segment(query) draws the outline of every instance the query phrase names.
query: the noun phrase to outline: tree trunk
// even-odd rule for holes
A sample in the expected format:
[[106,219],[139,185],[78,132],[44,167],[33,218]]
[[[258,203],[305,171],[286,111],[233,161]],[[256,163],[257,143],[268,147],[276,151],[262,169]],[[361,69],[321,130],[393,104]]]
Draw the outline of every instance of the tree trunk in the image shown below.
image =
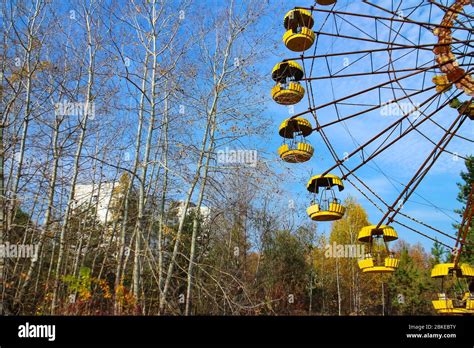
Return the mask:
[[63,260],[65,244],[65,237],[75,198],[75,188],[79,171],[79,164],[85,139],[89,114],[90,106],[93,101],[92,96],[92,91],[94,80],[94,67],[95,53],[93,49],[91,27],[91,18],[89,12],[85,9],[85,19],[87,31],[88,49],[88,56],[89,60],[88,69],[88,79],[84,110],[85,110],[84,116],[81,122],[81,132],[74,160],[73,172],[70,184],[70,191],[64,216],[60,236],[58,256],[51,307],[51,314],[54,315],[55,313],[58,298],[59,282],[61,275],[61,268]]
[[199,193],[198,199],[195,210],[196,209],[193,219],[192,233],[190,254],[189,261],[187,280],[186,304],[185,309],[185,315],[191,315],[191,301],[193,282],[193,276],[195,253],[197,233],[198,232],[200,212],[204,195],[207,179],[210,159],[214,145],[214,135],[216,127],[216,117],[214,114],[214,117],[211,129],[210,139],[210,143],[207,150],[205,166]]
[[[2,123],[0,126],[0,245],[3,245],[6,240],[5,229],[5,212],[6,206],[5,202],[4,181],[4,145],[3,140],[4,131],[3,118],[3,114],[1,115]],[[5,281],[4,277],[5,273],[5,258],[1,256],[0,261],[0,315],[6,315],[4,306],[5,300],[5,287],[4,289]]]

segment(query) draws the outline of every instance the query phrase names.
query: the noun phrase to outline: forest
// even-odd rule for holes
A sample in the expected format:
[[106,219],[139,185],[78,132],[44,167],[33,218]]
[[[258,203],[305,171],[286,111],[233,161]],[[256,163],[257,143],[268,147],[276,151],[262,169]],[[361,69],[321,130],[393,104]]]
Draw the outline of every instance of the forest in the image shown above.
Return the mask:
[[[400,239],[391,246],[401,265],[393,274],[362,274],[357,266],[358,256],[365,251],[356,241],[359,230],[373,222],[357,197],[345,196],[346,215],[341,219],[323,226],[297,214],[300,203],[290,199],[292,188],[284,184],[288,173],[275,164],[276,153],[268,150],[269,133],[274,132],[272,116],[264,108],[270,86],[268,61],[279,44],[268,35],[282,24],[271,14],[275,3],[257,0],[216,2],[211,16],[204,2],[185,0],[145,0],[141,1],[87,0],[64,2],[57,0],[1,1],[0,100],[0,245],[14,257],[0,257],[0,315],[434,315],[431,301],[435,298],[440,284],[429,276],[434,264],[449,262],[451,255],[443,245],[435,242],[431,249]],[[459,178],[459,206],[465,206],[474,176],[474,157],[468,157]],[[34,256],[26,257],[13,248],[17,245],[32,245]],[[463,261],[474,263],[470,250],[463,255]],[[474,241],[472,226],[468,240]],[[456,225],[448,233],[456,235]]]

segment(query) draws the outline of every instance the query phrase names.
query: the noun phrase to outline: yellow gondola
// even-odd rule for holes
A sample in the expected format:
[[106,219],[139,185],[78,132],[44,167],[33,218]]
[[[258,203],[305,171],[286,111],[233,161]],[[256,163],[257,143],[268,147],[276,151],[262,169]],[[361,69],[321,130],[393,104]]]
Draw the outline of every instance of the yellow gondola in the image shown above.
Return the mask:
[[474,102],[471,101],[467,107],[466,114],[471,120],[474,120]]
[[287,13],[284,18],[284,26],[287,30],[283,37],[283,41],[287,48],[293,51],[302,52],[311,47],[315,40],[315,34],[311,29],[314,24],[314,20],[310,12],[303,9],[294,9]]
[[300,65],[293,61],[287,61],[276,64],[272,71],[272,78],[277,84],[273,87],[271,92],[273,100],[278,103],[284,105],[292,105],[298,103],[303,98],[305,93],[304,89],[299,82],[302,78],[304,74],[303,69]]
[[461,102],[458,98],[454,98],[450,101],[449,106],[460,111],[461,109],[463,113],[463,114],[467,116],[472,120],[474,120],[474,101],[468,102],[470,101]]
[[331,174],[324,175],[313,176],[309,181],[307,185],[307,190],[315,195],[310,205],[307,209],[307,213],[310,218],[315,221],[333,221],[341,219],[345,213],[345,208],[341,203],[339,199],[337,199],[334,191],[334,187],[337,187],[341,192],[344,188],[342,181],[339,177]]
[[335,187],[337,187],[341,192],[344,188],[344,186],[341,179],[338,176],[330,174],[325,174],[327,175],[317,175],[312,177],[308,183],[307,186],[308,191],[318,193],[320,188]]
[[[460,314],[458,315],[474,314],[474,268],[468,264],[464,263],[457,266],[453,263],[442,263],[434,266],[431,273],[431,277],[437,279],[441,279],[441,290],[438,294],[438,299],[432,301],[433,306],[436,311],[441,314]],[[460,292],[458,292],[458,296],[453,297],[446,294],[446,289],[451,293],[457,287]],[[467,289],[462,282],[464,280],[469,281],[470,285]],[[447,286],[446,282],[451,283]]]
[[331,5],[335,4],[337,1],[338,0],[316,0],[316,3],[320,5],[325,5],[323,6]]
[[358,237],[359,242],[365,243],[369,244],[369,251],[358,263],[360,269],[365,273],[393,273],[398,267],[399,263],[399,259],[394,257],[394,255],[388,250],[387,243],[398,239],[397,233],[391,226],[381,225],[378,228],[376,225],[364,226],[359,232]]
[[463,109],[462,110],[463,114],[464,115],[468,116],[471,120],[474,120],[474,101],[466,101],[462,103],[458,100],[458,107],[455,107],[459,110]]
[[308,161],[312,157],[314,150],[312,146],[304,139],[312,133],[312,126],[310,122],[303,118],[294,118],[292,119],[288,119],[282,122],[279,129],[279,135],[284,138],[284,143],[279,147],[278,152],[281,159],[286,162],[293,163],[299,163]]
[[438,93],[445,92],[449,91],[452,87],[452,82],[451,84],[447,77],[447,76],[443,74],[444,75],[437,75],[432,78],[433,83],[436,85],[436,90]]
[[374,257],[371,256],[371,254],[367,254],[363,260],[359,260],[358,264],[360,269],[365,273],[391,273],[395,271],[399,264],[399,260],[392,255],[388,255],[390,256],[383,258],[383,262],[379,262],[375,261]]

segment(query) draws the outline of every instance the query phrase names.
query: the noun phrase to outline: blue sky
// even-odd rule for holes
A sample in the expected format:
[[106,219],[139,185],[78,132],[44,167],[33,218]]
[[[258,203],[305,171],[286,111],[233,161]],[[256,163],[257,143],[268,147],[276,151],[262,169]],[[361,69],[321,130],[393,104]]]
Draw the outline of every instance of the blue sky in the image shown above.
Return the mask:
[[[452,223],[460,220],[453,210],[460,207],[456,199],[460,171],[464,168],[463,160],[447,153],[443,153],[401,211],[442,231],[454,235]],[[391,204],[403,187],[400,183],[407,183],[435,145],[419,134],[412,132],[355,173],[386,201]],[[350,152],[400,117],[400,115],[382,115],[379,109],[326,128],[326,133],[339,156],[343,157],[345,152]],[[334,164],[319,134],[313,133],[308,139],[315,148],[315,156],[306,164],[277,164],[287,179],[290,199],[294,199],[299,209],[298,216],[305,219],[304,207],[309,200],[305,187],[309,176],[321,173]],[[312,82],[316,105],[321,105],[388,80],[388,73],[357,78],[323,79]],[[349,65],[342,73],[357,73],[370,71],[370,64],[383,71],[383,67],[388,61],[388,52],[381,52],[373,55],[371,64],[370,57],[361,58],[362,54],[344,56],[315,60],[311,76],[326,76],[328,63],[333,73],[360,58],[359,62]],[[327,36],[320,36],[315,54],[386,48],[388,45]],[[434,43],[436,38],[430,31],[413,24],[402,26],[399,37],[394,40],[390,30],[378,23],[378,40],[395,42],[401,44],[410,44],[410,40],[422,44]],[[274,6],[274,20],[280,23],[279,29],[274,32],[275,38],[280,41],[278,55],[268,62],[269,84],[271,88],[270,72],[273,66],[284,58],[296,57],[300,54],[289,51],[281,41],[284,29],[281,23],[286,12],[296,6],[310,6],[310,1],[286,1],[282,6]],[[416,64],[427,67],[434,64],[432,51],[415,50],[403,57],[409,50],[393,51],[395,69],[415,68]],[[373,20],[351,16],[336,19],[339,32],[346,36],[367,37],[359,28],[373,36],[375,29]],[[278,126],[289,114],[288,109],[273,102],[270,97],[266,114],[274,120],[274,134],[268,147],[276,150],[282,140],[277,133]],[[361,2],[338,1],[335,9],[346,12],[374,14],[386,17],[390,15]],[[371,222],[377,224],[382,214],[347,182],[346,189],[338,195],[343,199],[349,195],[357,198],[367,211]],[[429,88],[434,71],[401,81],[402,87],[407,90]],[[431,8],[431,18],[428,5],[410,15],[411,19],[427,22],[439,22],[443,13],[436,8]],[[399,237],[411,243],[421,242],[428,252],[433,242],[396,224]],[[448,146],[449,150],[463,156],[474,153],[473,143],[455,137]],[[457,112],[449,107],[431,117],[441,126],[448,127],[453,122]],[[431,140],[437,142],[443,133],[439,126],[427,121],[419,129]],[[449,245],[454,245],[449,239],[404,218],[400,220]],[[318,119],[323,124],[337,118],[334,106],[318,110]],[[347,101],[363,104],[378,104],[378,94],[372,92]],[[458,134],[473,139],[473,122],[467,119]],[[363,107],[341,105],[338,110],[341,117],[360,111]],[[421,103],[434,94],[432,90],[413,97],[412,104]],[[334,19],[329,19],[321,31],[335,33]],[[307,110],[307,97],[293,108],[296,113]],[[314,29],[319,30],[326,14],[316,14]],[[415,5],[421,1],[404,1],[403,16],[410,12],[409,5]],[[386,101],[394,97],[391,89],[382,91],[381,101]],[[361,161],[356,155],[346,163],[351,168]],[[377,5],[390,8],[391,1],[376,1]],[[328,231],[331,224],[318,224],[318,230]],[[426,115],[435,110],[435,104],[426,109]],[[305,67],[308,74],[310,60],[306,60]],[[314,120],[309,113],[306,118],[314,124]],[[306,56],[313,53],[314,46],[307,51]],[[396,76],[402,76],[410,72],[399,72]],[[397,97],[404,95],[401,90],[396,92]],[[447,100],[444,95],[439,102]],[[465,65],[472,63],[464,60]],[[466,95],[459,99],[468,99]],[[321,7],[328,10],[332,7]]]

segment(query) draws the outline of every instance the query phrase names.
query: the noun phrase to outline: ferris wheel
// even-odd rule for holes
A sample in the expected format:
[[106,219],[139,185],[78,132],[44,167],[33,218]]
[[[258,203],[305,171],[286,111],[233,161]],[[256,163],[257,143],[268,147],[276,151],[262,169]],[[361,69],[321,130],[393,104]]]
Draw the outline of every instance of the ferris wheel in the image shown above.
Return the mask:
[[[460,255],[468,244],[466,239],[474,213],[474,182],[457,236],[453,236],[405,213],[402,208],[443,153],[464,158],[448,146],[454,140],[472,148],[474,141],[462,132],[474,120],[473,37],[474,7],[471,0],[414,0],[384,1],[385,5],[365,0],[348,9],[347,2],[340,4],[335,0],[316,0],[313,6],[292,8],[283,18],[283,43],[293,57],[285,59],[274,66],[272,75],[275,85],[271,91],[272,99],[280,105],[291,106],[307,103],[308,109],[292,115],[281,123],[279,133],[283,140],[277,151],[282,161],[296,164],[309,161],[318,150],[312,143],[312,136],[319,136],[331,158],[331,165],[321,173],[310,178],[306,186],[312,198],[306,212],[311,219],[318,222],[333,221],[343,218],[346,209],[339,197],[346,181],[381,212],[382,217],[377,224],[366,226],[359,231],[358,240],[368,246],[368,253],[357,263],[363,273],[394,273],[401,262],[389,248],[389,243],[399,238],[394,225],[399,225],[434,241],[438,233],[452,240],[451,244],[440,243],[452,250],[452,262],[439,264],[433,268],[431,276],[443,280],[438,297],[432,301],[435,311],[444,314],[474,314],[474,266],[460,262]],[[388,201],[359,175],[360,170],[404,141],[414,133],[430,145],[430,151],[403,186],[396,199]],[[332,128],[337,126],[346,131],[353,141],[355,148],[341,157],[335,147]],[[379,128],[367,126],[362,141],[351,133],[351,122],[365,117],[370,118]],[[335,68],[329,63],[336,58],[343,58],[344,66]],[[460,298],[451,295],[453,288],[463,289]],[[413,224],[423,227],[431,232],[420,232]],[[380,117],[388,114],[392,117],[380,121]],[[404,223],[407,218],[413,225]]]

